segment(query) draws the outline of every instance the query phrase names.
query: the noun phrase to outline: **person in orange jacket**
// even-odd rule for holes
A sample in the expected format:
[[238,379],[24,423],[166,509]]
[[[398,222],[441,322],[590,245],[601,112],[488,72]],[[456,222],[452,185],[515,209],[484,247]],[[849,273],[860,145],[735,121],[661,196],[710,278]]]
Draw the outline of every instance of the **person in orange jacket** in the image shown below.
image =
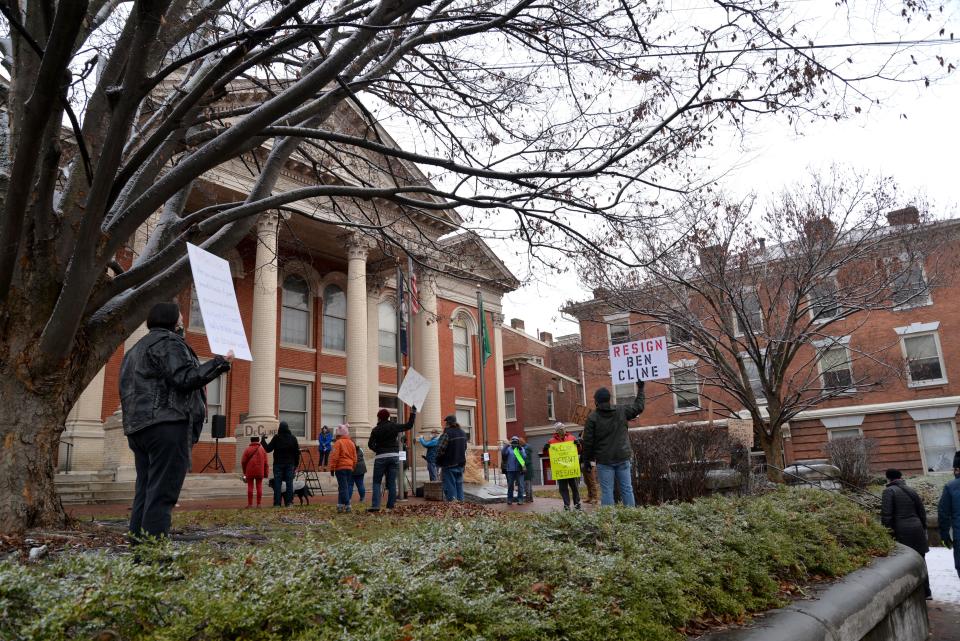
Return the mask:
[[247,484],[248,508],[252,507],[254,484],[256,488],[256,502],[257,508],[261,506],[263,492],[262,488],[263,480],[269,476],[269,466],[267,452],[262,448],[259,437],[251,437],[251,441],[242,456],[241,465],[244,480]]
[[[581,510],[581,500],[579,490],[580,478],[570,478],[566,479],[561,479],[556,481],[559,490],[564,503],[564,510],[570,511],[570,500],[572,495],[574,506],[576,510]],[[549,456],[550,445],[568,442],[576,442],[576,438],[571,434],[567,433],[565,427],[562,423],[558,422],[554,424],[555,429],[553,437],[544,445],[543,452],[543,456]],[[580,445],[576,447],[580,452]]]
[[355,444],[350,438],[348,424],[342,424],[337,427],[334,441],[329,460],[331,475],[336,477],[338,488],[338,498],[337,513],[351,512],[350,504],[352,491],[353,470],[357,463],[357,456]]

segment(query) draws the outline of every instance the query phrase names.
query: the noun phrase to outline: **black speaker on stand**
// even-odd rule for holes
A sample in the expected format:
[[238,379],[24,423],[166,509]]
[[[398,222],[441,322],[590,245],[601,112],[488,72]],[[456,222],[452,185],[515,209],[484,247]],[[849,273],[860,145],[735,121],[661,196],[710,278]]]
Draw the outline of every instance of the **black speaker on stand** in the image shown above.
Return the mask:
[[226,473],[225,467],[219,453],[219,439],[226,437],[226,415],[216,414],[211,417],[211,434],[215,440],[215,452],[213,456],[201,470],[201,474],[209,469],[221,473]]

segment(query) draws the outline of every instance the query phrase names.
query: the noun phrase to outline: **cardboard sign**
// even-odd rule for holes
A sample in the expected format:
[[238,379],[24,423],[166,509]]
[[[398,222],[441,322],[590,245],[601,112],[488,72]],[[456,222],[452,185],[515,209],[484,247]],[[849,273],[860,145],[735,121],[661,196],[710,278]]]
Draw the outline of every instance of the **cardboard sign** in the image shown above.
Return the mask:
[[204,323],[204,326],[211,352],[218,355],[226,355],[231,349],[237,359],[253,361],[238,307],[229,262],[188,242],[187,249],[197,297]]
[[666,337],[653,337],[619,344],[611,345],[609,349],[612,379],[614,386],[626,383],[669,378],[670,374],[668,355],[668,345]]
[[727,421],[728,434],[733,441],[742,443],[745,447],[749,448],[753,446],[754,442],[753,420],[749,419],[729,418]]
[[579,478],[581,475],[578,450],[574,441],[568,441],[566,442],[551,444],[549,447],[549,454],[551,469],[551,475],[554,480],[561,480],[571,478]]
[[399,389],[397,395],[401,401],[410,406],[416,407],[419,412],[422,408],[431,386],[430,382],[426,379],[413,368],[409,368]]

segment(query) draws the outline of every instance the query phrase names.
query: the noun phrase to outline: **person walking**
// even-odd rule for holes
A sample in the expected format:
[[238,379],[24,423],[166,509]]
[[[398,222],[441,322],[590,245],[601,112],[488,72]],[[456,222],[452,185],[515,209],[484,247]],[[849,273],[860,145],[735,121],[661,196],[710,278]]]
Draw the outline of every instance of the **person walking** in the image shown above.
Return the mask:
[[[579,488],[580,477],[574,478],[559,479],[556,481],[564,504],[564,510],[569,511],[572,497],[575,509],[582,510]],[[577,439],[573,435],[566,432],[565,426],[558,421],[554,426],[554,433],[551,439],[544,445],[543,452],[544,456],[549,456],[550,446],[556,444],[571,442],[576,443]],[[577,449],[579,455],[582,448],[578,444]]]
[[381,494],[381,482],[386,476],[387,492],[387,509],[393,509],[397,498],[397,480],[399,465],[399,452],[400,446],[398,440],[399,434],[412,428],[416,418],[417,411],[416,407],[412,407],[409,419],[402,425],[391,419],[388,409],[380,409],[377,415],[378,422],[371,432],[368,441],[368,449],[374,453],[372,500],[369,512],[376,512],[380,510]]
[[350,437],[348,424],[341,424],[336,429],[334,441],[329,459],[330,474],[336,478],[338,489],[338,496],[337,513],[348,513],[352,511],[350,505],[354,470],[357,463],[357,449]]
[[352,478],[351,495],[352,497],[352,487],[356,488],[361,505],[365,499],[365,485],[364,481],[367,470],[364,453],[359,444],[355,445],[357,459],[357,463],[354,467]]
[[329,459],[333,443],[333,433],[328,426],[323,425],[318,436],[319,471],[327,471],[329,463]]
[[601,387],[594,394],[596,409],[588,415],[583,434],[583,453],[586,460],[596,464],[601,492],[601,506],[614,505],[614,484],[618,485],[622,503],[627,506],[634,506],[635,502],[632,484],[630,459],[632,455],[628,434],[628,422],[641,414],[645,408],[644,382],[640,380],[637,384],[637,395],[630,405],[610,405],[611,395],[607,388]]
[[252,507],[253,503],[254,485],[256,489],[256,504],[259,509],[261,505],[263,492],[262,486],[263,480],[269,476],[269,463],[267,454],[261,445],[259,437],[251,437],[250,443],[242,455],[241,462],[241,468],[243,472],[243,478],[247,485],[248,508]]
[[425,448],[425,453],[424,457],[426,461],[429,480],[432,482],[436,481],[438,476],[438,470],[436,462],[437,450],[437,446],[439,442],[440,431],[435,428],[430,431],[431,438],[428,441],[423,435],[417,439],[421,446]]
[[290,430],[287,422],[281,420],[277,432],[267,444],[263,446],[266,452],[273,452],[273,466],[274,494],[273,507],[281,507],[281,488],[283,488],[283,505],[289,507],[293,501],[293,482],[296,468],[299,462],[299,443]]
[[166,537],[169,533],[172,512],[191,464],[191,448],[198,441],[206,415],[205,385],[230,370],[234,352],[229,351],[225,357],[217,356],[202,364],[183,338],[183,320],[177,303],[167,302],[154,305],[148,313],[146,323],[149,331],[123,357],[118,378],[124,435],[134,455],[136,474],[135,494],[128,528],[135,540],[143,536]]
[[523,477],[524,495],[524,503],[534,503],[533,487],[534,465],[532,455],[532,450],[523,436],[519,436],[519,441],[522,454],[527,463]]
[[463,484],[463,474],[466,463],[467,435],[460,427],[454,414],[444,418],[445,427],[438,444],[437,459],[437,464],[441,469],[441,475],[444,498],[447,502],[458,501],[462,503],[464,499]]
[[524,503],[524,478],[527,462],[521,449],[518,436],[513,436],[510,442],[502,447],[500,452],[502,468],[507,478],[507,505],[512,505],[514,501],[514,487],[517,491],[517,503]]
[[960,536],[960,466],[953,468],[954,479],[945,485],[938,505],[938,524],[941,538],[945,547],[953,550],[955,569],[960,577],[960,548],[954,544]]
[[[927,517],[924,505],[915,490],[907,485],[899,469],[888,469],[885,473],[888,482],[882,494],[881,521],[882,525],[891,531],[896,541],[913,549],[923,557],[929,551],[927,533]],[[931,597],[929,582],[925,584],[926,597]]]

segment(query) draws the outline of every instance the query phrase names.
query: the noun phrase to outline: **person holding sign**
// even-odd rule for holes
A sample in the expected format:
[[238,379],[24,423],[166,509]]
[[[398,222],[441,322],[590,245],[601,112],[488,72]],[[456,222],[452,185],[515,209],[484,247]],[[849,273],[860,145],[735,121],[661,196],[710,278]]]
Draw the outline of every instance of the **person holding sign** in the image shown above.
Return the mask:
[[514,488],[517,487],[517,503],[524,503],[524,476],[528,463],[524,456],[520,445],[518,436],[513,436],[509,444],[505,444],[501,450],[501,462],[503,470],[507,477],[507,505],[512,505],[514,501]]
[[607,388],[601,387],[594,394],[596,408],[587,418],[583,435],[583,450],[585,459],[596,463],[601,493],[601,505],[605,506],[614,505],[614,483],[618,484],[623,505],[635,506],[631,474],[631,459],[632,453],[628,436],[628,422],[641,414],[645,408],[644,381],[637,381],[637,395],[630,405],[610,405],[611,395]]
[[564,505],[564,510],[569,512],[572,494],[575,510],[582,510],[579,489],[579,483],[581,474],[579,461],[580,451],[574,436],[567,433],[563,424],[557,421],[554,426],[555,430],[553,437],[544,445],[543,454],[549,456],[551,464],[552,477],[557,483]]
[[386,509],[393,509],[397,498],[397,479],[400,457],[400,445],[397,437],[403,432],[409,430],[413,427],[417,413],[417,406],[412,406],[408,421],[401,424],[391,419],[389,410],[382,408],[377,413],[378,422],[371,432],[368,441],[368,447],[374,454],[372,498],[371,505],[368,512],[376,512],[380,510],[381,493],[381,480],[386,476],[387,491],[388,496]]
[[186,475],[190,468],[191,448],[198,441],[206,415],[205,386],[230,369],[234,354],[228,350],[226,357],[216,356],[202,365],[183,337],[183,319],[177,302],[165,302],[154,305],[149,312],[146,321],[149,332],[124,354],[120,370],[119,383],[124,433],[134,454],[137,477],[129,527],[131,534],[136,538],[146,535],[164,538],[169,533],[172,511],[177,502]]

